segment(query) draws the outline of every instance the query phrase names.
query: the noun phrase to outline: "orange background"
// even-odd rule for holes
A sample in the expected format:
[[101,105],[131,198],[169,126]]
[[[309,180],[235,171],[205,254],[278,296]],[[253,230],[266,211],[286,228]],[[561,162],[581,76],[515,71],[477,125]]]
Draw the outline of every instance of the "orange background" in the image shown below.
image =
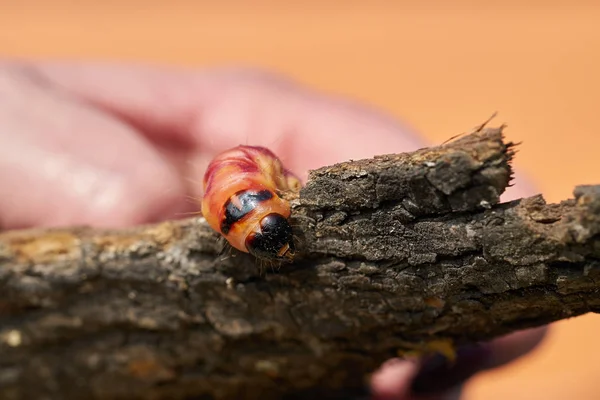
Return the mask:
[[[13,56],[85,58],[159,62],[198,67],[223,64],[246,64],[270,68],[317,88],[364,100],[404,119],[437,143],[481,123],[494,111],[500,111],[496,122],[508,123],[507,138],[523,142],[514,165],[529,174],[550,202],[570,197],[575,184],[600,183],[598,154],[600,147],[598,111],[600,96],[600,3],[581,1],[575,5],[553,1],[428,1],[258,1],[166,1],[148,0],[122,1],[58,0],[32,1],[0,0],[0,55]],[[558,323],[539,351],[504,369],[480,375],[467,386],[465,399],[595,399],[600,377],[600,318],[590,315]]]

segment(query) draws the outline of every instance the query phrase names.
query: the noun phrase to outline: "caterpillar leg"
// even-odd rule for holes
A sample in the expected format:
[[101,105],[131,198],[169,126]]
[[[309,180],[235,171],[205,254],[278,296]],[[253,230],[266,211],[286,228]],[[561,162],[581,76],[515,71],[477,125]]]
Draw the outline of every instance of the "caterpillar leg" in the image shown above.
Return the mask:
[[294,193],[299,193],[302,187],[302,183],[301,182],[295,175],[288,171],[285,172],[285,177],[286,185],[288,190]]

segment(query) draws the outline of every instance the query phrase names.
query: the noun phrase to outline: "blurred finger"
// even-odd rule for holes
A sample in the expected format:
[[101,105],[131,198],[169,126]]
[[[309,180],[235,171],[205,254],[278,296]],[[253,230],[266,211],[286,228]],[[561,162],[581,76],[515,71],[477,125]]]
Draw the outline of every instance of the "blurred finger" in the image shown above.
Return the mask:
[[271,148],[281,155],[287,165],[305,178],[308,169],[349,159],[370,157],[376,154],[409,151],[424,146],[425,142],[407,126],[379,112],[345,100],[332,98],[309,90],[282,78],[251,70],[232,70],[206,71],[202,73],[137,66],[70,64],[45,64],[32,68],[39,74],[60,88],[119,115],[137,126],[154,140],[167,140],[197,147],[196,165],[199,170],[203,170],[209,158],[218,152],[240,144],[264,145]]
[[122,226],[158,219],[167,211],[171,212],[182,207],[180,201],[183,188],[175,172],[152,148],[147,142],[128,126],[108,115],[103,114],[64,95],[53,91],[15,69],[5,68],[0,71],[0,170],[4,171],[0,176],[0,225],[4,228],[18,228],[32,226],[53,226],[69,224],[93,224],[99,226]]
[[372,389],[375,399],[430,400],[459,399],[462,384],[477,373],[483,370],[497,367],[510,362],[532,351],[542,341],[547,329],[543,327],[518,332],[499,338],[488,343],[476,344],[462,347],[457,350],[457,357],[455,361],[451,362],[441,355],[430,356],[418,362],[398,359],[389,360],[372,376]]
[[416,362],[395,358],[387,361],[373,374],[371,381],[371,389],[373,394],[373,398],[378,400],[397,399],[402,399],[410,395],[411,391],[411,382],[418,371],[419,366]]
[[[201,196],[200,184],[203,171],[216,153],[241,144],[261,145],[273,149],[302,179],[306,179],[308,170],[338,162],[369,157],[379,154],[411,151],[426,146],[427,142],[407,125],[365,105],[318,93],[283,78],[259,71],[246,69],[212,70],[202,72],[145,66],[48,63],[28,67],[55,85],[119,116],[137,127],[152,140],[169,144],[170,149],[178,145],[191,152],[190,164],[181,167],[189,179],[197,184],[192,187],[195,196]],[[517,171],[514,187],[509,187],[501,199],[506,201],[532,194],[532,185],[521,172]],[[172,160],[175,165],[180,154],[176,152]]]
[[540,327],[513,333],[495,340],[491,344],[491,356],[487,368],[494,368],[511,362],[535,349],[544,339],[548,331],[548,327]]

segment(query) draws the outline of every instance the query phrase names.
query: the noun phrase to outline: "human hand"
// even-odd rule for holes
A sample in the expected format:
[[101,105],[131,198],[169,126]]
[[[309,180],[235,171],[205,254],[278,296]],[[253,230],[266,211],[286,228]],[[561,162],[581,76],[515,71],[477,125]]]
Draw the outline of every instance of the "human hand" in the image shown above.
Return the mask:
[[[330,98],[264,73],[241,70],[219,70],[203,72],[162,70],[158,68],[92,64],[59,64],[4,61],[0,68],[0,193],[0,229],[81,224],[100,226],[124,226],[173,218],[198,208],[189,198],[200,198],[202,177],[206,165],[216,153],[239,144],[265,145],[279,155],[287,166],[305,179],[309,169],[349,159],[359,159],[382,153],[412,151],[427,144],[407,127],[373,110],[341,99]],[[459,384],[479,370],[499,366],[531,350],[542,339],[544,328],[510,335],[482,346],[482,350],[465,351],[453,370],[431,369],[439,360],[426,364],[395,360],[388,363],[373,378],[372,391],[375,398],[417,399],[413,393],[419,389],[440,389],[433,399],[445,399],[456,395]],[[517,182],[511,193],[512,198],[531,194]]]

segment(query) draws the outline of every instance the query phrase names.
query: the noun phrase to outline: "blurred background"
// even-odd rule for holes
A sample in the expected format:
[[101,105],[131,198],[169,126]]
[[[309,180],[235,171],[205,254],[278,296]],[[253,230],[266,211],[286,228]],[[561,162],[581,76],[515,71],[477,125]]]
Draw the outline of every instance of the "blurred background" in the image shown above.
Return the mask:
[[[496,111],[500,112],[494,123],[508,123],[507,138],[522,143],[514,165],[530,177],[549,202],[570,198],[574,185],[599,183],[600,122],[597,118],[600,90],[600,3],[591,0],[575,2],[541,1],[354,1],[350,0],[289,2],[271,0],[235,1],[81,0],[0,1],[0,56],[82,59],[125,60],[199,67],[236,64],[264,67],[289,76],[312,87],[365,101],[407,121],[435,144],[472,128]],[[541,349],[506,368],[479,375],[466,387],[466,400],[599,398],[600,344],[596,339],[600,333],[600,316],[584,316],[556,324]]]

